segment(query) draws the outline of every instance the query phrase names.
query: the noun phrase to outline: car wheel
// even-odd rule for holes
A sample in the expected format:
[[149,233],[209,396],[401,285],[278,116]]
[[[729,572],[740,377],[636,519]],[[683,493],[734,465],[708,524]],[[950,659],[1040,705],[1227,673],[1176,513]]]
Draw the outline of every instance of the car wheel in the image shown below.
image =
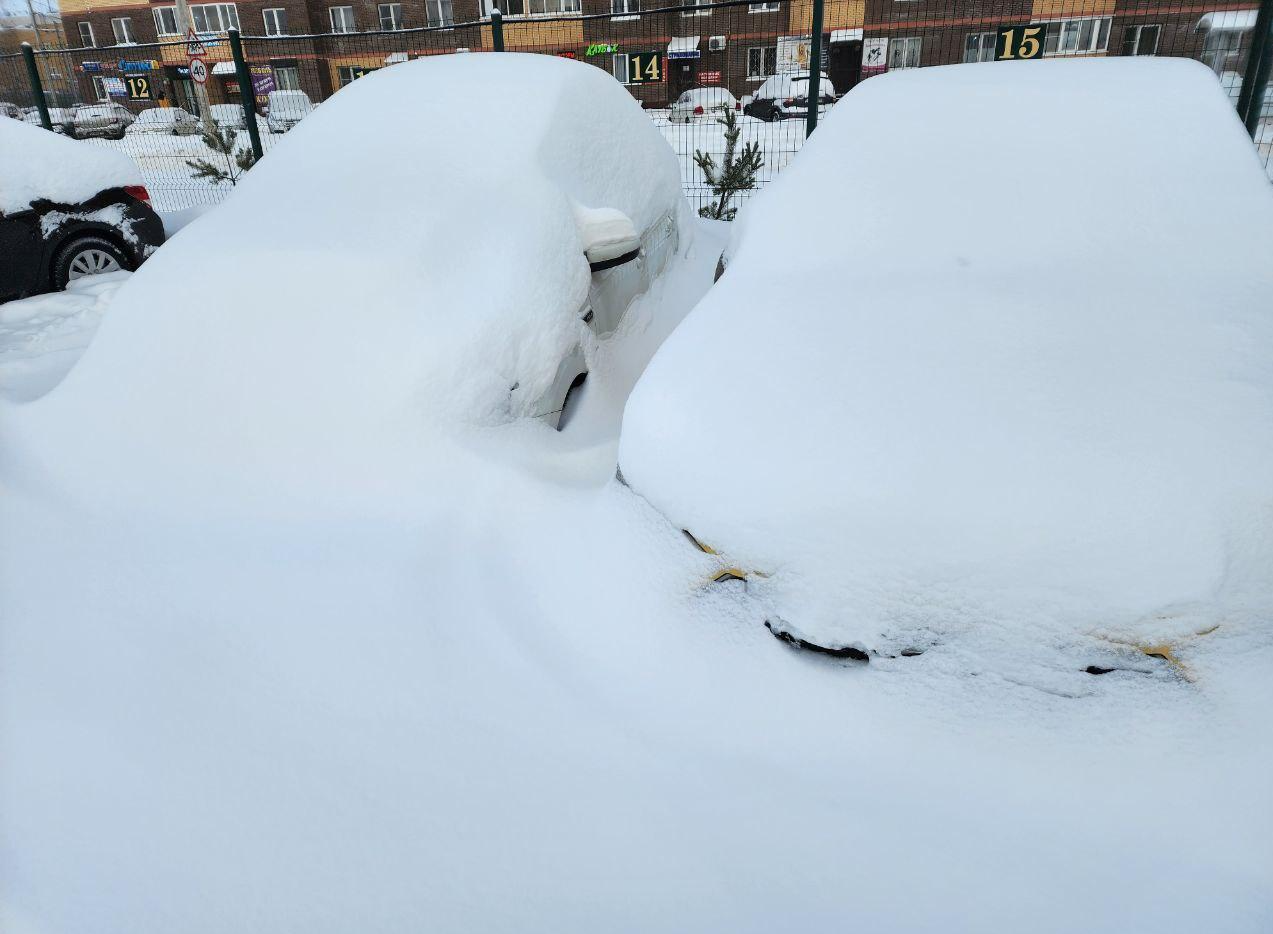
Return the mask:
[[112,242],[102,237],[89,235],[75,240],[60,251],[55,261],[52,276],[52,287],[56,290],[65,289],[68,283],[85,276],[131,269],[131,264],[122,250]]

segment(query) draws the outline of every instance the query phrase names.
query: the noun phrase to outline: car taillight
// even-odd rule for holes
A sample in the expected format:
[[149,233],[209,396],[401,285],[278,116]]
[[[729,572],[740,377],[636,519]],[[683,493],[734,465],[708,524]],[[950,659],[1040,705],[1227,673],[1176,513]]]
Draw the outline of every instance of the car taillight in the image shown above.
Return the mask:
[[132,186],[124,186],[125,193],[145,203],[149,206],[151,203],[151,199],[146,187],[142,185],[136,185]]
[[784,100],[784,105],[788,106],[792,106],[795,102],[795,98],[788,98]]
[[705,113],[704,109],[701,105],[695,107],[693,111],[694,115],[701,115]]
[[736,101],[735,106],[735,110],[737,111],[741,111],[742,107],[741,108],[741,103]]

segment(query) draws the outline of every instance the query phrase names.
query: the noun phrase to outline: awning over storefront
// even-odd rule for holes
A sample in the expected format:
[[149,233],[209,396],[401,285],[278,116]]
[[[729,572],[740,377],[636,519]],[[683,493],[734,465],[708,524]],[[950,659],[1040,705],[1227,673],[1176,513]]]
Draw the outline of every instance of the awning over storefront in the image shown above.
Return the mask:
[[700,52],[698,47],[700,43],[700,36],[693,36],[689,37],[674,37],[668,45],[668,59],[700,59]]
[[830,43],[842,43],[854,41],[861,41],[863,38],[863,28],[855,29],[837,29],[831,31]]
[[1253,29],[1255,25],[1258,11],[1254,8],[1246,10],[1210,12],[1204,15],[1197,24],[1197,31],[1223,31],[1244,32]]
[[215,76],[223,76],[234,75],[236,71],[234,63],[230,61],[216,62],[211,69],[211,74]]
[[408,54],[405,52],[396,52],[385,57],[384,62],[385,66],[408,61]]

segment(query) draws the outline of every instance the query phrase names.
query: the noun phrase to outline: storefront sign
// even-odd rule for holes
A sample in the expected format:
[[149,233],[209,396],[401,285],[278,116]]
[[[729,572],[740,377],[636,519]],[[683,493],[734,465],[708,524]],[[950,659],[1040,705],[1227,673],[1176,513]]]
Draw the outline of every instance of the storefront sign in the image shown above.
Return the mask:
[[114,97],[121,97],[126,96],[127,92],[124,82],[120,78],[112,77],[107,77],[102,79],[103,86],[109,96]]
[[721,71],[702,71],[698,73],[698,80],[701,85],[718,85],[721,81]]
[[1033,59],[1042,57],[1047,24],[1028,25],[1018,24],[999,28],[997,35],[995,57],[996,61],[1004,60]]
[[97,61],[86,61],[81,63],[81,69],[83,73],[98,73],[102,71],[102,63]]
[[127,91],[129,101],[149,101],[153,100],[151,80],[150,75],[129,75],[122,79]]
[[862,71],[881,71],[887,68],[888,37],[870,37],[863,40],[863,48]]
[[275,89],[275,82],[272,69],[269,65],[261,64],[253,64],[249,66],[254,96],[258,105],[264,107],[268,102],[268,94]]
[[662,58],[659,52],[640,52],[638,53],[630,53],[628,57],[628,84],[654,83],[663,81]]
[[158,62],[154,61],[134,61],[122,60],[118,62],[118,69],[122,72],[146,72],[158,69]]
[[590,56],[601,54],[617,53],[620,47],[616,44],[592,44],[587,47],[585,55]]

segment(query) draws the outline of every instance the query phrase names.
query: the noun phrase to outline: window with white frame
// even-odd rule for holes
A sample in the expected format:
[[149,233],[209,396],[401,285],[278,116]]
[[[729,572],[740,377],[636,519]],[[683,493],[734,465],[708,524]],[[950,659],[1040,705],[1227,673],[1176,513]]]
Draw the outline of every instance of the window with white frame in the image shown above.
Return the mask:
[[156,7],[152,10],[157,36],[170,36],[181,35],[177,26],[176,6]]
[[290,66],[273,66],[273,72],[275,88],[279,90],[301,90],[298,66],[292,65]]
[[81,47],[95,47],[96,45],[91,23],[85,22],[79,22],[78,25]]
[[638,14],[640,11],[640,0],[611,0],[611,12],[612,16],[626,16]]
[[1110,17],[1099,17],[1056,21],[1048,22],[1044,48],[1044,55],[1081,55],[1104,51],[1107,49],[1111,21]]
[[343,88],[353,82],[358,76],[356,73],[354,66],[340,66],[337,70],[338,81],[339,87]]
[[778,12],[780,8],[780,3],[776,2],[769,2],[753,3],[749,4],[748,9],[749,13],[761,13]]
[[1139,25],[1125,27],[1122,54],[1127,55],[1156,55],[1161,29],[1160,25]]
[[262,12],[265,34],[269,36],[277,36],[286,35],[288,29],[286,8],[266,8]]
[[963,61],[967,63],[993,61],[995,56],[997,33],[993,32],[967,34]]
[[489,0],[484,0],[484,5],[488,14],[492,6],[497,6],[505,17],[569,14],[581,12],[581,0],[500,0],[496,2]]
[[888,70],[894,70],[919,67],[921,58],[922,37],[900,37],[896,38],[890,38],[888,46]]
[[[682,17],[699,16],[707,16],[711,14],[711,10],[687,10],[682,12]],[[714,1],[712,0],[694,0],[692,6],[705,6]]]
[[92,83],[95,95],[97,100],[108,100],[108,95],[103,77],[97,76],[92,76]]
[[394,31],[403,29],[402,7],[400,3],[378,4],[378,16],[381,31]]
[[429,26],[450,26],[454,24],[454,17],[452,0],[426,0],[426,10],[427,22]]
[[352,33],[356,31],[353,6],[339,6],[337,7],[329,7],[329,15],[332,33]]
[[115,40],[115,45],[126,45],[137,44],[132,29],[130,16],[121,18],[113,18],[111,21],[112,30]]
[[189,8],[194,30],[198,33],[220,33],[232,28],[238,29],[239,25],[236,4],[211,4],[191,5]]
[[615,53],[612,57],[612,72],[617,81],[625,85],[629,83],[628,77],[629,71],[629,56],[625,53]]
[[776,46],[768,46],[766,47],[750,47],[747,51],[747,79],[758,80],[772,76],[776,71]]

